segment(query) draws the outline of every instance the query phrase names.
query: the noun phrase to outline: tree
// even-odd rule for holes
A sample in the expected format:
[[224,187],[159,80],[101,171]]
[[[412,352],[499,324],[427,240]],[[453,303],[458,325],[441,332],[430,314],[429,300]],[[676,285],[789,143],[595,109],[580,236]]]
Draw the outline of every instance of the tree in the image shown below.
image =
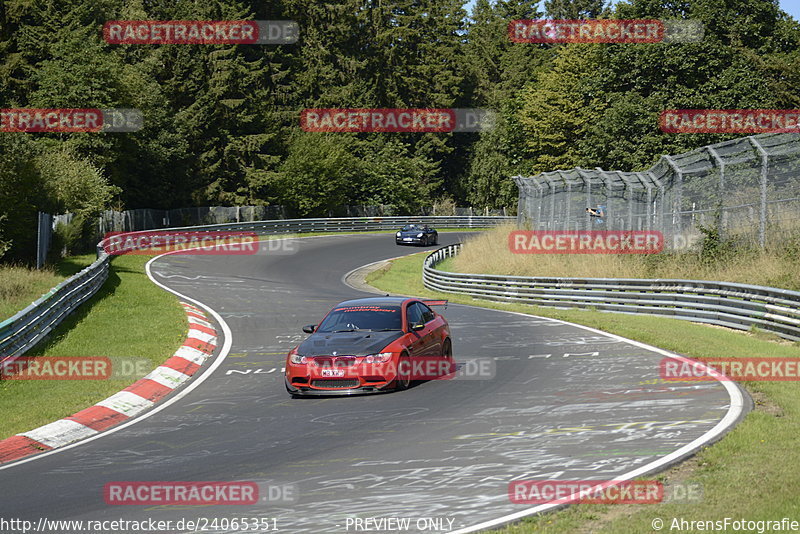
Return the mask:
[[531,159],[527,169],[536,172],[573,167],[585,163],[581,148],[587,141],[593,129],[599,122],[608,103],[608,97],[601,89],[596,76],[601,69],[603,51],[601,45],[585,44],[569,44],[559,48],[551,69],[540,74],[536,81],[528,85],[521,94],[522,103],[519,112],[519,121],[524,129],[526,155]]
[[277,193],[276,200],[300,217],[316,216],[321,217],[327,216],[336,208],[346,203],[347,199],[346,191],[359,172],[359,160],[350,152],[353,141],[351,134],[331,134],[298,132],[289,142],[288,155],[279,168],[271,185]]
[[604,10],[604,0],[545,0],[544,4],[546,13],[549,18],[556,19],[576,20],[591,19],[596,19]]
[[46,206],[40,194],[43,187],[40,174],[35,170],[34,159],[36,148],[27,136],[0,132],[0,152],[3,156],[0,166],[0,231],[2,235],[4,259],[14,261],[27,260],[35,254],[36,238],[36,212]]
[[514,205],[518,191],[510,176],[521,167],[523,150],[523,134],[519,121],[519,92],[542,71],[546,69],[554,54],[554,49],[545,45],[513,43],[508,37],[508,23],[516,19],[534,19],[543,16],[538,10],[538,2],[507,0],[491,3],[487,0],[479,0],[473,8],[468,29],[468,40],[465,48],[471,86],[470,90],[472,105],[493,110],[497,117],[495,129],[472,135],[466,148],[469,153],[462,185],[467,200],[473,205],[494,208]]

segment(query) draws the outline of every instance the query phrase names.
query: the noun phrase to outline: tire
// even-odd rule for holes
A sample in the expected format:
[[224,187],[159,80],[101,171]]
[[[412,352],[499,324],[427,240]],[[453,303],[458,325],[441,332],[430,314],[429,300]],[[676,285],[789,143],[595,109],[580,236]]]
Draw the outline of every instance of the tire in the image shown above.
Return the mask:
[[434,234],[433,243],[434,246],[438,245],[438,233],[436,234]]
[[[398,374],[395,380],[396,384],[396,391],[401,391],[405,390],[409,388],[411,384],[411,378],[410,374],[404,378],[401,378],[400,373],[400,369],[410,367],[410,359],[408,353],[403,352],[398,360]],[[408,362],[405,366],[401,363],[404,361]]]
[[451,360],[453,359],[452,348],[452,344],[450,338],[446,338],[442,346],[442,354],[445,359]]
[[443,367],[446,363],[448,372],[444,374],[449,375],[456,372],[458,370],[455,361],[453,357],[452,348],[452,343],[450,338],[446,338],[442,344],[442,351]]

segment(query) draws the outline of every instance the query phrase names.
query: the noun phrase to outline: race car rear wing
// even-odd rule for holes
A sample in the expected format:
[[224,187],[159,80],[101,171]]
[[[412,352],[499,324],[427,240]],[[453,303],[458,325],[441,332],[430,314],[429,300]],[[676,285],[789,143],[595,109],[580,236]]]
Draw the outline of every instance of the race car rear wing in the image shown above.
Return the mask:
[[422,300],[423,303],[429,306],[447,306],[448,302],[447,300]]

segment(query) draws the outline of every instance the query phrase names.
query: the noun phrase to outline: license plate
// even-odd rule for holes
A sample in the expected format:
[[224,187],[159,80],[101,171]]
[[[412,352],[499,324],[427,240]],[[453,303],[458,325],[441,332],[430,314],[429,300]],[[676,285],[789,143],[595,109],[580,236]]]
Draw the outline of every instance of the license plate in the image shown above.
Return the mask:
[[322,376],[325,377],[344,377],[345,373],[345,371],[344,370],[334,369],[323,369],[322,372]]
[[414,239],[412,238],[407,237],[402,239],[405,241],[411,241]]

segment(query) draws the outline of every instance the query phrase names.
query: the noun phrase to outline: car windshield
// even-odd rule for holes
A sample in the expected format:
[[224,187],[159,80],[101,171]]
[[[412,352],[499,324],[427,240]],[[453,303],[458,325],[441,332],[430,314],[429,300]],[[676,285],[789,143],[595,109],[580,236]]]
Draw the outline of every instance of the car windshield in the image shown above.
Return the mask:
[[407,226],[403,226],[401,230],[402,231],[406,232],[409,231],[421,230],[421,228],[416,225],[405,225]]
[[377,331],[386,330],[402,330],[401,306],[367,305],[362,306],[343,306],[335,308],[318,327],[316,332],[333,332],[367,330]]

